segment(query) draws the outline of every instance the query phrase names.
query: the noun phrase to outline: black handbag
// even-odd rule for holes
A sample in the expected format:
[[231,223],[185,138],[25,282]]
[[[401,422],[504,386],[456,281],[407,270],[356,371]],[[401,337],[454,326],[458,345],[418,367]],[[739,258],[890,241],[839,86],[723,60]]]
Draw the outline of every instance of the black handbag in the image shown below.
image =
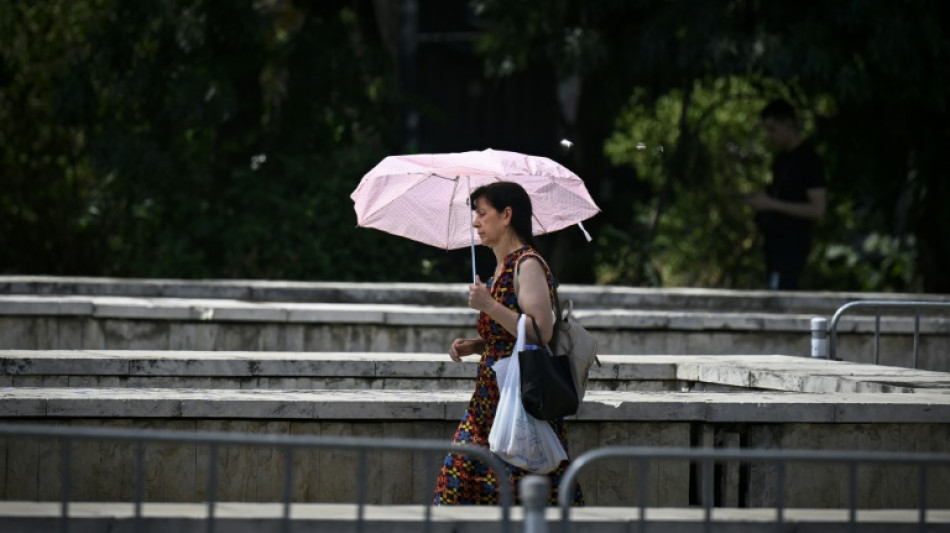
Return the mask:
[[[528,413],[537,419],[549,421],[577,413],[579,401],[572,375],[570,359],[566,356],[554,356],[545,345],[540,347],[521,351],[518,356],[521,381],[521,397],[523,406]],[[536,334],[536,338],[541,339],[539,328],[533,318],[531,318]]]

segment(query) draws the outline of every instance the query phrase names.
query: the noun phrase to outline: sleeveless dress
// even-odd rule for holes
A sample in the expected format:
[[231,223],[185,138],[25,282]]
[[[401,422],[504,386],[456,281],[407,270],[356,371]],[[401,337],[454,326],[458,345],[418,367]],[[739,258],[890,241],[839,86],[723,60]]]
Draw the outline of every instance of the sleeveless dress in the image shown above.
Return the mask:
[[[496,361],[511,356],[516,338],[487,314],[480,313],[477,329],[486,346],[481,356],[475,390],[455,435],[454,442],[488,447],[488,439],[500,396],[494,372],[491,367]],[[475,457],[457,453],[449,453],[445,458],[437,481],[434,500],[435,505],[463,504],[472,505],[498,504],[500,500],[499,481],[498,475]],[[531,246],[525,246],[505,257],[502,273],[497,280],[489,280],[489,288],[493,297],[510,309],[521,313],[514,290],[514,271],[519,259],[527,252],[538,254]],[[518,495],[518,483],[528,472],[517,467],[506,463],[505,481],[511,483],[515,502],[519,502]],[[557,505],[558,488],[561,478],[569,463],[565,460],[557,469],[549,474],[552,490],[548,505]],[[564,448],[568,452],[566,431],[563,418],[550,422]],[[554,279],[549,269],[542,262],[553,303]],[[583,505],[583,496],[578,484],[574,497],[574,505]]]

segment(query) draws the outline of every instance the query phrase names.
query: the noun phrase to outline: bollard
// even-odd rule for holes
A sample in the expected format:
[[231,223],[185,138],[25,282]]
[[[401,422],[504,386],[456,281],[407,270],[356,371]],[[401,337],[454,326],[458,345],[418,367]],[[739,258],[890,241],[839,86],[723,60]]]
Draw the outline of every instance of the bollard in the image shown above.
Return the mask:
[[828,359],[827,328],[827,322],[825,318],[816,317],[811,319],[811,357]]
[[550,489],[550,478],[538,475],[528,475],[520,481],[519,488],[520,497],[524,510],[524,518],[523,529],[524,533],[547,533],[547,524],[545,518],[545,512]]

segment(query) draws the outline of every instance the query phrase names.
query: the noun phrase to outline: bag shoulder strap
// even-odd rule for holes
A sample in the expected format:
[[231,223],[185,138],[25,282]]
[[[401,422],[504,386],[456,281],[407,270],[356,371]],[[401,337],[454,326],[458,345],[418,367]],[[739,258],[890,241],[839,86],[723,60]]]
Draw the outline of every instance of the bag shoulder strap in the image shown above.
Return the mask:
[[[515,283],[517,283],[518,276],[522,262],[526,259],[532,257],[537,259],[543,266],[547,272],[551,272],[549,266],[546,262],[543,257],[538,254],[534,252],[524,252],[516,261],[514,270],[515,276]],[[557,283],[555,279],[555,284]]]
[[[547,271],[549,273],[551,273],[553,279],[553,273],[543,257],[536,253],[530,251],[524,253],[516,260],[515,269],[514,284],[517,284],[519,270],[522,261],[526,258],[533,257],[540,261]],[[553,282],[554,304],[555,316],[557,320],[563,320],[562,316],[558,293],[558,283],[555,278]],[[517,286],[516,288],[516,295],[517,293]]]

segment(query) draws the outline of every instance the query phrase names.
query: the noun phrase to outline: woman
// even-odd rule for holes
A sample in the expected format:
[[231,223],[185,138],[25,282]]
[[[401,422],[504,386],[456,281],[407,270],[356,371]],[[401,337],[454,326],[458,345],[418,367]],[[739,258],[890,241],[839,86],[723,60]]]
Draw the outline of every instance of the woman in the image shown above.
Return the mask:
[[[515,342],[519,315],[524,314],[535,319],[545,343],[549,342],[553,332],[554,277],[534,247],[532,228],[532,208],[530,198],[521,186],[512,182],[497,182],[477,189],[470,195],[475,217],[473,224],[483,244],[492,249],[497,259],[494,276],[484,285],[478,278],[470,287],[469,306],[479,311],[478,338],[456,339],[449,349],[450,358],[457,363],[464,356],[481,354],[476,387],[456,434],[453,442],[486,446],[499,400],[499,391],[492,365],[500,359],[511,356]],[[446,456],[437,483],[434,501],[435,505],[458,504],[497,504],[499,500],[498,477],[483,463],[465,454],[451,453]],[[549,503],[556,506],[558,483],[569,462],[565,461],[549,475],[553,491]],[[507,474],[517,497],[518,483],[528,472],[506,463]],[[567,439],[563,418],[550,422],[567,452]],[[526,344],[539,344],[531,327],[527,333]],[[584,504],[579,486],[574,495],[575,505]]]

